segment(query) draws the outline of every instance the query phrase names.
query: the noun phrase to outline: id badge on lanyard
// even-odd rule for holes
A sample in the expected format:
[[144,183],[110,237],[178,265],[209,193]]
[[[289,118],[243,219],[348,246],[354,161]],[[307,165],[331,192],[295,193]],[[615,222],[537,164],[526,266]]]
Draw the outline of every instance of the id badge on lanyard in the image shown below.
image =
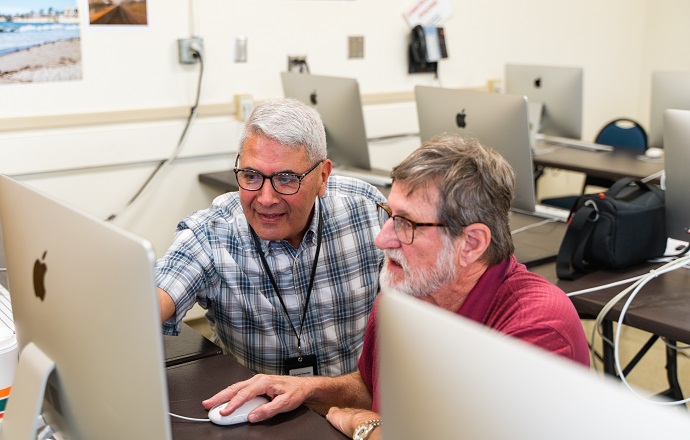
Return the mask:
[[310,355],[306,355],[285,359],[284,365],[285,367],[285,374],[292,376],[318,376],[316,355],[312,354]]

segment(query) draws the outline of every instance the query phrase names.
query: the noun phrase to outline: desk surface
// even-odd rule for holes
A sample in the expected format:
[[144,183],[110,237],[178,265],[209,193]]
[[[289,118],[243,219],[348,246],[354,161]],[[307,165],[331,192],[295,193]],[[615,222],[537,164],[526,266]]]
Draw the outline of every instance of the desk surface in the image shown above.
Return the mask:
[[559,248],[566,230],[566,225],[564,222],[554,221],[549,222],[544,218],[528,214],[510,211],[510,227],[511,231],[522,230],[513,234],[513,240],[515,247],[515,255],[518,261],[524,264],[531,269],[535,266],[550,262],[555,261]]
[[234,174],[233,170],[225,170],[227,171],[222,171],[199,174],[198,178],[200,182],[216,187],[226,192],[235,191],[239,191]]
[[[296,440],[315,439],[324,440],[333,439],[342,440],[347,438],[330,424],[324,417],[306,407],[302,406],[292,412],[281,414],[265,422],[254,424],[243,424],[227,426],[220,426],[207,422],[195,422],[172,418],[171,423],[174,440],[196,439],[267,439]],[[207,413],[201,405],[201,401],[215,394],[224,387],[252,376],[251,371],[242,366],[229,356],[217,355],[167,368],[170,411],[176,414],[196,418],[207,418]]]
[[187,324],[183,324],[181,332],[178,336],[163,335],[164,342],[165,364],[168,367],[199,359],[206,357],[218,355],[222,353],[222,349],[197,332]]
[[537,153],[533,155],[533,163],[538,166],[551,167],[586,173],[593,176],[607,178],[615,180],[624,177],[631,177],[641,179],[652,175],[664,169],[663,159],[656,159],[647,161],[638,159],[636,155],[618,151],[608,152],[597,152],[562,146],[549,145],[539,142],[536,149]]
[[[690,316],[690,270],[680,269],[660,276],[649,282],[634,299],[626,313],[624,323],[633,327],[680,342],[690,343],[690,326],[688,317]],[[602,285],[644,274],[660,264],[645,264],[624,270],[616,271],[599,270],[573,281],[558,280],[554,262],[531,268],[533,272],[540,274],[557,285],[567,293]],[[608,301],[628,286],[628,284],[572,297],[570,298],[579,312],[596,316]],[[627,296],[613,308],[606,318],[617,321]]]

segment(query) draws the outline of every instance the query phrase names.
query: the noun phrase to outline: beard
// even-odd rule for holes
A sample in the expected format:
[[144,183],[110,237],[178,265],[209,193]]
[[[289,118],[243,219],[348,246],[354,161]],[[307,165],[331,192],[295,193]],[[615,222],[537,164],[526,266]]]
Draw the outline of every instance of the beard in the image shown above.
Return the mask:
[[[455,248],[445,236],[444,244],[439,251],[435,264],[432,268],[412,267],[399,249],[383,251],[386,259],[380,274],[380,285],[383,290],[394,289],[415,297],[422,297],[438,291],[442,287],[452,282],[457,277],[457,270],[455,264]],[[387,267],[388,263],[392,258],[401,266],[403,273],[403,280],[396,280],[394,275]]]

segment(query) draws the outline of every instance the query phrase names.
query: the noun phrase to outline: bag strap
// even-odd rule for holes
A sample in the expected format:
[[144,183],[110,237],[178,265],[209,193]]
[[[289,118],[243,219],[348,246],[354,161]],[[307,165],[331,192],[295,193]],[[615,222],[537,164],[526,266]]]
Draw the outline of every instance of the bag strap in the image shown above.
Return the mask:
[[572,214],[568,222],[568,226],[557,255],[556,264],[557,278],[564,280],[574,280],[594,270],[584,263],[584,251],[595,224],[599,217],[598,210],[594,201],[590,199],[585,202],[585,204]]
[[661,190],[655,186],[642,181],[638,179],[634,179],[630,177],[624,177],[617,180],[606,192],[607,197],[617,198],[618,194],[625,188],[629,186],[631,183],[635,183],[639,189],[656,193],[658,195]]

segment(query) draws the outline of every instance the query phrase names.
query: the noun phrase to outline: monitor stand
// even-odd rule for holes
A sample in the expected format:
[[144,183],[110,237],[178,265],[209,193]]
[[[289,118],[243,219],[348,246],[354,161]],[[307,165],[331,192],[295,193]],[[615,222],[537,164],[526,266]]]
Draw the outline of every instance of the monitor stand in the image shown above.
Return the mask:
[[528,101],[528,113],[529,133],[530,145],[533,152],[536,145],[536,141],[537,135],[541,128],[541,123],[544,105],[540,102],[534,102]]
[[28,343],[20,355],[10,395],[7,402],[7,409],[0,430],[0,440],[27,440],[36,438],[39,425],[39,418],[42,408],[42,404],[46,389],[48,378],[55,368],[55,362],[50,358],[33,343]]

